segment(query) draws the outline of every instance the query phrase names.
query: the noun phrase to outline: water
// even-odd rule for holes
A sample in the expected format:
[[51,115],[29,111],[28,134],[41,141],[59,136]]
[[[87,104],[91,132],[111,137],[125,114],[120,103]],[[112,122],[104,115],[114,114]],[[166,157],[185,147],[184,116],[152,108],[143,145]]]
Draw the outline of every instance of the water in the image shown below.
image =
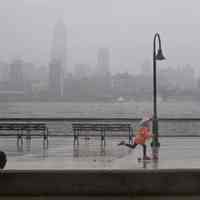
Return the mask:
[[[0,117],[134,117],[141,117],[147,112],[152,113],[152,102],[135,102],[131,101],[131,102],[102,103],[80,103],[58,102],[19,102],[13,103],[15,102],[4,103],[0,102],[0,111],[1,109]],[[158,113],[160,117],[200,117],[200,102],[176,102],[172,101],[170,102],[158,102]]]
[[[104,168],[123,169],[146,168],[171,168],[175,167],[179,168],[188,167],[192,167],[196,168],[200,166],[198,161],[199,143],[199,138],[184,138],[180,139],[164,138],[161,139],[161,160],[157,163],[146,164],[137,162],[138,155],[141,155],[141,149],[139,146],[134,152],[127,148],[117,146],[117,144],[121,139],[117,138],[107,139],[105,149],[100,143],[100,139],[81,140],[79,147],[73,147],[73,138],[68,137],[62,138],[51,138],[49,140],[49,145],[47,149],[43,147],[42,139],[32,139],[30,144],[29,140],[24,140],[23,146],[17,146],[15,138],[0,138],[0,148],[7,153],[8,157],[7,169],[92,169],[100,169]],[[134,102],[112,103],[70,103],[58,102],[54,103],[50,102],[46,103],[42,102],[34,103],[30,102],[4,103],[0,102],[0,108],[1,112],[0,117],[142,117],[144,113],[152,111],[152,102]],[[175,102],[166,102],[168,103],[159,102],[158,105],[159,117],[200,117],[200,107],[198,102],[183,102],[179,103]],[[188,162],[182,163],[188,159],[192,165]],[[149,147],[149,154],[151,153]]]

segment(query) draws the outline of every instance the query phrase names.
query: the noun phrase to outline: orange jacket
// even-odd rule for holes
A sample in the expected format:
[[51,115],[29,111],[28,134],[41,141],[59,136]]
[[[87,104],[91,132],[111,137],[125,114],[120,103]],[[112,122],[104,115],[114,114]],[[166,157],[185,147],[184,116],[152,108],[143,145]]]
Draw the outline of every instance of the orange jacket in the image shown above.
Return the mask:
[[134,139],[134,143],[139,144],[145,144],[146,140],[148,140],[152,135],[149,129],[150,128],[144,127],[141,128],[140,127]]

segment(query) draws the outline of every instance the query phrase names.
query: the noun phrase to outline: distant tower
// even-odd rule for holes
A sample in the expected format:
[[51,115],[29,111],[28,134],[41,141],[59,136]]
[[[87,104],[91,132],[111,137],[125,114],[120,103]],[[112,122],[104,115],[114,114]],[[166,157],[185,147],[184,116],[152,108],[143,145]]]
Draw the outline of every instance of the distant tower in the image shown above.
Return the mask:
[[50,62],[49,67],[49,91],[52,97],[53,94],[53,97],[58,97],[62,96],[63,92],[64,74],[67,70],[66,61],[67,52],[67,48],[66,27],[64,23],[61,20],[55,25],[54,29],[52,46]]
[[96,83],[96,90],[98,93],[99,97],[104,98],[108,98],[106,97],[110,96],[111,90],[111,83],[110,66],[110,57],[109,50],[106,48],[100,48],[98,51],[97,60],[96,77],[95,81]]
[[55,59],[51,61],[49,65],[49,93],[50,97],[53,97],[58,98],[62,96],[62,69],[61,69],[62,67],[61,62]]
[[19,60],[15,60],[11,63],[10,68],[9,76],[10,78],[10,86],[12,90],[24,90],[24,79],[22,67],[23,67],[23,63],[22,61],[18,59]]
[[106,48],[100,48],[98,52],[97,59],[97,75],[100,76],[106,77],[110,76],[110,59],[109,50]]
[[67,71],[67,57],[67,33],[66,26],[62,20],[59,20],[55,26],[54,28],[53,39],[51,54],[51,60],[59,60],[59,62],[61,62],[62,67],[65,72]]

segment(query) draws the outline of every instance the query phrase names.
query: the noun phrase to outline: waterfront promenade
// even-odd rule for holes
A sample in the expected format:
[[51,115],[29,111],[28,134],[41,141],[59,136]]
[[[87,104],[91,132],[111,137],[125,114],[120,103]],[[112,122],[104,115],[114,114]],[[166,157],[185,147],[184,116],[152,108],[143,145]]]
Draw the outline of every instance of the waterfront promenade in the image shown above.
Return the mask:
[[[92,199],[97,200],[106,199],[104,200],[120,199],[153,200],[151,199],[164,200],[194,200],[199,199],[200,163],[199,149],[200,138],[192,137],[178,138],[174,137],[172,138],[169,137],[165,138],[161,138],[160,158],[158,162],[138,162],[137,157],[142,154],[140,147],[132,151],[122,146],[117,146],[119,139],[108,140],[103,154],[98,140],[86,141],[82,140],[78,149],[75,150],[69,138],[60,138],[63,143],[50,138],[50,147],[44,152],[39,151],[35,140],[31,145],[32,152],[27,152],[25,147],[23,153],[12,157],[12,152],[8,153],[8,163],[5,169],[1,174],[0,185],[0,198],[7,200],[17,199],[30,199],[34,200],[57,199],[88,200]],[[13,196],[3,196],[8,194]],[[94,195],[89,197],[87,194]],[[150,145],[148,149],[150,154]],[[73,195],[79,195],[78,197]]]
[[[24,142],[23,150],[19,148],[17,152],[16,139],[11,139],[1,138],[0,145],[1,143],[1,148],[5,150],[8,156],[8,161],[6,169],[144,169],[142,168],[151,169],[198,168],[200,168],[200,156],[199,152],[200,148],[200,137],[164,137],[160,138],[161,147],[160,148],[160,157],[159,161],[155,163],[151,161],[149,162],[138,162],[136,158],[142,156],[142,149],[139,145],[135,150],[131,150],[123,146],[117,146],[117,144],[122,138],[108,138],[105,147],[100,144],[99,140],[94,138],[90,140],[86,140],[82,139],[79,146],[73,146],[73,138],[65,137],[63,138],[49,138],[49,145],[48,149],[43,149],[41,143],[43,142],[39,139],[35,139],[30,143]],[[148,153],[151,154],[150,144],[148,144]]]
[[[142,197],[139,195],[156,195],[154,199],[166,199],[169,197],[158,197],[158,195],[189,195],[189,199],[198,199],[195,195],[199,195],[200,191],[199,187],[200,183],[200,157],[199,153],[200,143],[200,138],[196,129],[195,135],[191,136],[180,134],[180,129],[187,127],[185,126],[177,130],[179,137],[169,136],[160,138],[161,147],[160,148],[160,159],[156,162],[151,161],[145,162],[138,162],[137,158],[141,156],[142,152],[139,146],[135,150],[131,150],[123,146],[116,145],[122,138],[116,138],[108,137],[106,141],[106,145],[102,146],[98,139],[94,138],[87,140],[82,138],[79,145],[73,145],[73,137],[49,137],[49,145],[47,149],[43,149],[41,143],[41,139],[24,140],[23,149],[16,149],[16,139],[12,138],[1,138],[1,147],[6,150],[8,157],[8,163],[1,175],[0,185],[2,189],[0,191],[0,197],[4,198],[3,195],[16,195],[23,199],[20,195],[27,195],[33,199],[58,199],[67,198],[61,196],[77,195],[81,195],[73,199],[90,199],[82,196],[89,194],[92,195],[110,195],[106,198],[98,197],[93,197],[93,199],[116,199],[115,195],[119,196],[122,195],[120,199],[130,199],[136,195],[135,199],[149,199],[149,197]],[[199,120],[187,122],[192,124],[193,128],[199,126]],[[150,144],[148,144],[148,153],[151,154]],[[187,197],[181,197],[182,200],[187,199]],[[8,200],[12,199],[12,197],[6,197]],[[173,199],[180,199],[180,196]],[[175,123],[177,128],[179,123]]]

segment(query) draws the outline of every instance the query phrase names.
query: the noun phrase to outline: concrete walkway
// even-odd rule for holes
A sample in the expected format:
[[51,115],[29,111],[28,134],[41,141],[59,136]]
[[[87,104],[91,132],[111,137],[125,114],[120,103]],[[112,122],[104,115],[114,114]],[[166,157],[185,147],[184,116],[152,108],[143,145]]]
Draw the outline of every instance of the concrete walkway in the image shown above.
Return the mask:
[[[113,162],[112,168],[115,169],[133,169],[137,168],[144,169],[174,169],[181,168],[179,169],[190,168],[199,169],[200,167],[200,138],[161,138],[160,140],[161,146],[159,150],[159,160],[157,161],[144,161],[138,162],[138,157],[141,157],[142,153],[142,147],[140,147],[134,150],[130,151],[130,154],[114,161]],[[151,148],[149,143],[148,148],[148,153],[151,157]],[[119,147],[122,148],[122,149],[127,147]]]
[[[127,170],[142,169],[141,172],[146,173],[149,171],[161,173],[163,169],[169,171],[173,170],[176,173],[182,171],[177,169],[195,169],[190,171],[193,173],[198,173],[200,166],[200,138],[161,138],[160,159],[156,162],[151,161],[145,162],[138,162],[137,157],[141,155],[142,147],[137,147],[137,149],[128,151],[119,158],[106,155],[97,157],[89,156],[73,157],[70,151],[67,152],[69,156],[67,158],[64,153],[67,150],[62,146],[57,148],[57,156],[55,157],[51,155],[51,151],[48,152],[48,156],[38,160],[38,158],[34,155],[28,155],[8,160],[8,164],[5,171],[4,175],[10,173],[8,169],[58,169],[56,170],[63,169],[102,169],[116,170],[120,169],[123,172]],[[78,200],[91,200],[89,199],[98,200],[120,200],[118,199],[127,200],[131,199],[140,200],[195,200],[200,199],[200,196],[193,196],[188,193],[188,196],[129,196],[131,197],[123,196],[95,196],[87,197],[81,196],[77,197],[75,196],[71,197],[67,196],[29,196],[28,199],[33,200],[61,200],[65,199]],[[161,175],[162,180],[158,179],[159,187],[162,182],[164,185],[167,177],[167,184],[178,184],[187,183],[189,188],[198,190],[199,186],[197,174],[193,174],[188,178],[186,182],[183,173],[178,176],[177,182],[173,180],[174,176],[173,174],[170,176],[166,175],[166,176]],[[126,151],[128,149],[123,146],[117,146],[117,142],[111,145],[114,146],[107,146],[108,150]],[[11,197],[7,196],[5,197],[1,196],[0,198],[7,200],[22,200],[27,198],[26,196],[18,197],[15,196]],[[138,187],[138,181],[128,175],[127,177],[136,182],[135,183]],[[148,153],[151,154],[150,146],[148,144]],[[127,179],[120,175],[122,182]],[[154,180],[151,178],[147,177],[147,180]],[[149,169],[160,169],[158,170],[147,170]],[[186,191],[180,187],[182,192]],[[108,183],[108,179],[105,179],[106,183]],[[189,181],[192,181],[194,180],[191,185]],[[30,180],[33,180],[38,176],[34,176],[35,178]],[[41,172],[40,176],[44,174]],[[14,175],[14,181],[16,178]],[[79,180],[77,179],[79,184]]]
[[[193,168],[200,169],[200,138],[187,138],[160,138],[161,148],[160,146],[159,161],[157,162],[150,161],[144,162],[138,162],[137,158],[142,155],[142,149],[139,145],[134,151],[123,146],[117,146],[118,141],[116,140],[109,143],[108,141],[105,148],[105,155],[100,153],[100,145],[98,140],[94,145],[94,141],[91,141],[87,144],[81,143],[79,150],[80,156],[75,156],[73,151],[73,147],[68,144],[59,146],[55,148],[49,148],[44,156],[38,153],[34,154],[34,152],[25,153],[22,155],[13,157],[8,155],[8,161],[6,169],[70,169],[160,169]],[[151,148],[149,143],[148,146],[148,154],[151,155]]]

